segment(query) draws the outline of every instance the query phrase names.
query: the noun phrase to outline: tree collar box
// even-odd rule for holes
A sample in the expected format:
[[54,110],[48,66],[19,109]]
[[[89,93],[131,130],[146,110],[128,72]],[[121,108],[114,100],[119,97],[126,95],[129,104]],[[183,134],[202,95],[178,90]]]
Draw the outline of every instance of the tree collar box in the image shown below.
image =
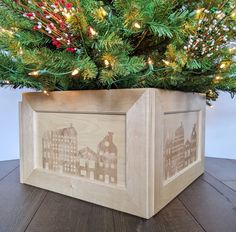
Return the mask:
[[104,90],[52,92],[48,95],[41,93],[24,93],[20,108],[21,158],[21,182],[97,204],[145,218],[150,218],[174,198],[200,175],[203,174],[205,106],[205,95],[155,89],[120,89],[118,90]]

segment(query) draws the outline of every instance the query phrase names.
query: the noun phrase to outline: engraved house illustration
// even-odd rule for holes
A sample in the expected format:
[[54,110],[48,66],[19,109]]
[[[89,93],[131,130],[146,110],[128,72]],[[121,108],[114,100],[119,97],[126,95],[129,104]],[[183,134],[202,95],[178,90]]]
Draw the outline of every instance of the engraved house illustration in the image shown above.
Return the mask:
[[164,168],[165,172],[164,179],[166,180],[182,170],[188,166],[192,163],[197,160],[197,141],[196,122],[194,125],[192,130],[191,137],[185,141],[185,137],[184,128],[183,124],[181,123],[180,127],[178,127],[175,131],[174,136],[171,138],[167,138],[165,142],[164,155]]
[[98,144],[97,149],[97,153],[88,147],[78,150],[78,141],[79,137],[77,131],[72,125],[67,128],[59,129],[52,131],[46,131],[42,139],[43,167],[44,169],[56,172],[69,174],[71,175],[75,175],[93,180],[101,181],[106,183],[110,183],[117,184],[117,148],[113,142],[113,133],[109,132]]

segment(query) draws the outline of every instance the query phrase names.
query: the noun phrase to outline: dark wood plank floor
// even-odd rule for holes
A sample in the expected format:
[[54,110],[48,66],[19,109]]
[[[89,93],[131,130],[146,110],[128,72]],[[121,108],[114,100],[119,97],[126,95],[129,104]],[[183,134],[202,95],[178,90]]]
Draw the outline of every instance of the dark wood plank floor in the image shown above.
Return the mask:
[[0,232],[107,232],[201,232],[205,231],[210,232],[236,232],[236,161],[232,160],[211,158],[206,158],[206,172],[154,217],[148,220],[143,219],[89,203],[37,188],[25,185],[19,184],[19,164],[18,160],[0,162]]

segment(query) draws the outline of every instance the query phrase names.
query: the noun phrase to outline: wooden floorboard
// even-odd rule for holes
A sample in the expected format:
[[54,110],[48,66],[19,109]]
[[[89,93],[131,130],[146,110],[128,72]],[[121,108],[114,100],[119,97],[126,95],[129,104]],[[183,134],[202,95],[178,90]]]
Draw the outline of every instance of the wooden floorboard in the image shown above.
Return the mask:
[[224,181],[225,184],[229,187],[235,191],[236,191],[236,180],[234,181]]
[[226,159],[214,158],[206,158],[205,163],[205,168],[207,172],[214,176],[218,179],[222,181],[226,181],[231,180],[229,181],[236,180],[236,163]]
[[234,190],[230,188],[222,182],[217,179],[213,176],[206,172],[205,173],[205,174],[200,177],[202,180],[206,182],[212,187],[221,195],[225,198],[226,201],[230,202],[230,203],[232,206],[232,208],[236,208],[236,194]]
[[148,220],[142,219],[129,215],[115,211],[114,212],[115,232],[132,232],[136,231],[141,232],[194,232],[200,232],[205,231],[201,227],[186,209],[183,205],[178,199],[175,199],[169,204],[155,216]]
[[204,232],[236,232],[236,192],[234,189],[234,182],[236,162],[228,160],[207,158],[206,163],[206,172],[156,215],[148,220],[120,212],[72,198],[30,186],[19,184],[19,174],[18,161],[0,162],[0,232],[102,232]]
[[31,222],[26,231],[29,232],[71,232],[75,231],[84,232],[132,232],[136,231],[143,232],[186,232],[202,232],[204,231],[177,198],[173,201],[157,215],[151,219],[145,220],[137,217],[113,210],[89,203],[64,196],[54,193],[48,193],[42,205],[41,205],[34,218]]
[[234,162],[234,160],[223,159],[215,158],[206,158],[205,167],[206,171],[218,179],[229,187],[236,191],[236,162]]
[[39,206],[45,197],[46,191],[34,187],[23,185],[19,183],[19,169],[17,168],[6,177],[0,182],[0,232],[23,232],[27,226],[30,222]]
[[0,161],[0,181],[5,177],[12,171],[19,166],[19,160],[12,160],[10,161]]
[[212,186],[208,183],[200,178],[199,178],[189,187],[181,193],[178,197],[181,201],[191,213],[198,222],[208,232],[223,232],[221,231],[230,232],[236,232],[236,214],[235,205],[230,201],[223,195],[221,193],[216,187]]

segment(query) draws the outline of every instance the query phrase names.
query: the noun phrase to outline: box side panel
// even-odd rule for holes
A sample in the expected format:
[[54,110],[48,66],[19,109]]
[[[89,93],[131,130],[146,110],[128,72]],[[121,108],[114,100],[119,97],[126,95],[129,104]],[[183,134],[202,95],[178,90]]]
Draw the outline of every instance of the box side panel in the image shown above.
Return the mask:
[[21,183],[26,183],[27,178],[30,176],[35,167],[35,163],[34,144],[35,128],[34,117],[34,112],[28,103],[24,101],[20,103],[20,179]]
[[169,92],[169,96],[167,93],[157,90],[157,98],[162,106],[160,110],[157,114],[162,119],[157,122],[162,125],[157,126],[158,130],[157,133],[159,146],[156,155],[156,164],[158,167],[158,171],[156,171],[156,183],[157,183],[155,195],[155,211],[157,212],[175,197],[190,184],[200,175],[203,173],[204,161],[204,154],[205,114],[205,100],[203,96],[196,94],[175,92],[173,93]]

